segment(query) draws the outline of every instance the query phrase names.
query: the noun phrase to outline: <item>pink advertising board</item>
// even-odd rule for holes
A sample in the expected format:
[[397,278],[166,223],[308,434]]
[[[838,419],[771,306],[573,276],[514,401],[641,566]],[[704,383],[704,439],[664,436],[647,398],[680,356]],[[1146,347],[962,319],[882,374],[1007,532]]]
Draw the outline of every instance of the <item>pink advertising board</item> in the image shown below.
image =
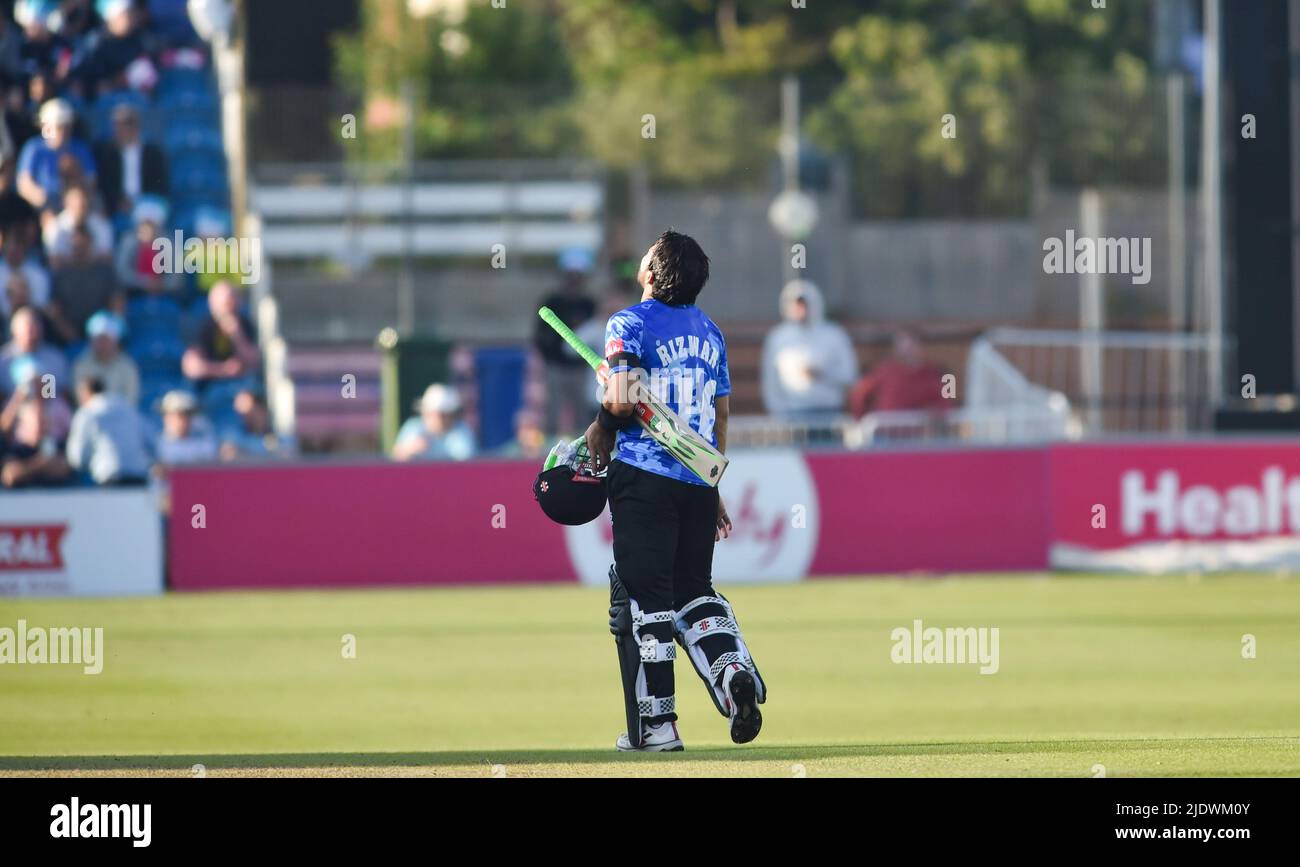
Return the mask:
[[[535,463],[506,461],[457,464],[388,464],[219,467],[176,470],[173,480],[173,518],[169,529],[171,586],[178,589],[210,589],[551,582],[603,583],[611,558],[607,516],[582,528],[562,528],[545,519],[530,495]],[[1046,566],[1045,451],[992,449],[931,452],[805,455],[795,452],[760,452],[738,457],[722,487],[738,527],[734,536],[719,546],[714,569],[718,583],[798,580],[806,576],[929,571],[1042,569]]]
[[[738,454],[722,485],[737,531],[715,553],[714,576],[717,583],[790,581],[820,576],[1074,569],[1141,571],[1300,567],[1300,443],[1217,441],[1187,444],[1066,445],[1032,448],[973,448],[843,453],[756,452]],[[174,473],[169,562],[170,586],[179,589],[283,588],[578,582],[603,586],[611,558],[608,516],[579,528],[562,528],[544,518],[530,495],[535,462],[498,461],[460,464],[317,464],[182,469]]]
[[1293,568],[1300,565],[1300,443],[1284,440],[1215,441],[1165,444],[1063,445],[1050,449],[1051,531],[1051,564],[1057,568],[1157,572],[1183,570]]
[[[536,465],[522,462],[479,462],[462,464],[393,464],[263,466],[177,470],[172,479],[173,517],[169,527],[171,587],[179,589],[328,587],[573,581],[575,574],[564,550],[563,529],[543,518],[530,493]],[[195,527],[194,506],[202,506],[205,527]]]
[[820,542],[810,571],[814,576],[935,571],[1041,570],[1047,567],[1049,516],[1047,509],[1047,452],[1043,449],[949,449],[924,451],[814,454],[808,460],[821,503]]

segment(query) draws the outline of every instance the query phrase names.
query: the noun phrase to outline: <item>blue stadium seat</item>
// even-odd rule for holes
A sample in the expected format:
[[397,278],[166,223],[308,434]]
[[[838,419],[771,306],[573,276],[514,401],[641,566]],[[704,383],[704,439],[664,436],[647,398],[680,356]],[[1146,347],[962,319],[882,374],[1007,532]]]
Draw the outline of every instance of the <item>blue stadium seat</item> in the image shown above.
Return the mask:
[[195,234],[195,218],[197,206],[186,203],[176,203],[172,212],[171,231],[181,231],[187,236]]
[[142,335],[133,336],[128,345],[128,353],[140,366],[160,373],[169,372],[178,373],[180,360],[186,349],[177,332],[153,331]]
[[174,198],[178,205],[188,208],[209,207],[218,207],[229,203],[229,193],[223,183],[217,182],[210,183],[201,179],[196,179],[194,184],[184,184],[174,190]]
[[238,433],[242,426],[242,420],[238,413],[233,409],[233,402],[228,406],[223,406],[215,409],[209,413],[209,418],[219,438],[223,439],[230,435]]
[[205,322],[209,315],[209,307],[206,297],[196,299],[189,305],[186,311],[187,318],[200,325]]
[[181,311],[176,301],[167,297],[157,296],[137,298],[127,302],[127,312],[128,334],[133,335],[155,328],[174,331],[179,330]]
[[200,70],[184,68],[165,69],[161,72],[158,85],[155,91],[155,97],[159,99],[177,94],[204,92],[210,93],[214,88],[212,80],[207,70]]
[[213,381],[207,384],[202,393],[201,402],[204,413],[214,420],[221,418],[228,418],[234,414],[233,404],[235,396],[240,392],[256,384],[254,378],[239,378],[241,379]]
[[155,105],[169,126],[181,123],[206,123],[214,126],[219,120],[215,96],[208,90],[200,91],[184,91],[162,94]]
[[175,171],[171,179],[172,198],[177,201],[182,200],[190,203],[201,194],[224,193],[226,189],[225,171],[215,167],[193,166],[186,169]]
[[174,46],[190,45],[200,41],[192,26],[187,7],[187,0],[148,0],[148,9],[152,29],[167,43]]
[[164,149],[173,160],[180,159],[194,153],[221,157],[224,152],[224,145],[220,132],[206,125],[182,124],[169,128],[165,134],[163,145]]
[[196,173],[204,173],[217,177],[224,183],[226,170],[225,154],[218,149],[213,150],[189,151],[177,154],[171,163],[171,174],[178,176],[184,176]]
[[157,404],[167,392],[176,389],[190,389],[189,383],[184,377],[177,375],[160,374],[153,371],[141,370],[141,387],[139,409],[153,418],[158,408]]

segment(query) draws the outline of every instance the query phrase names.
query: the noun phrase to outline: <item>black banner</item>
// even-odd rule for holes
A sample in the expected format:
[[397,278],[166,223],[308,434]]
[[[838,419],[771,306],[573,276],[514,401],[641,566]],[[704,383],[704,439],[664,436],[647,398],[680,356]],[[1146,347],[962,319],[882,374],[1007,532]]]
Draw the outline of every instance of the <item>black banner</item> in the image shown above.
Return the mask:
[[1294,779],[1098,779],[1076,780],[942,779],[637,780],[525,779],[229,779],[209,778],[9,778],[0,780],[0,825],[6,846],[50,852],[164,853],[290,851],[297,853],[381,852],[395,847],[434,843],[445,853],[484,846],[495,857],[514,848],[531,859],[558,841],[597,853],[611,846],[652,846],[651,829],[660,827],[670,849],[684,839],[722,853],[749,846],[756,852],[780,839],[812,845],[920,845],[927,854],[937,849],[981,849],[995,843],[1000,851],[1043,852],[1042,845],[1159,849],[1178,856],[1194,850],[1227,857],[1254,843],[1277,846],[1293,839],[1290,816],[1300,787]]

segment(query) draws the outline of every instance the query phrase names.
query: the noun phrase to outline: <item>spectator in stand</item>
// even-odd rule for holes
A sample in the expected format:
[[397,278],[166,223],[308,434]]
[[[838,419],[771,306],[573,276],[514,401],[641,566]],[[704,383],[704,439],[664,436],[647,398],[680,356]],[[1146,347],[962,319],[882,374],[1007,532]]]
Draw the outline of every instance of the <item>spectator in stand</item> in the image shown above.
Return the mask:
[[140,394],[140,374],[135,361],[122,350],[122,342],[126,332],[126,322],[118,315],[110,311],[102,310],[90,317],[85,330],[90,344],[77,359],[73,368],[73,375],[77,382],[94,380],[102,384],[101,392],[121,398],[133,407],[138,406]]
[[523,458],[533,460],[540,460],[547,455],[547,435],[542,426],[539,414],[531,410],[524,409],[518,412],[515,417],[515,439],[501,446],[497,454],[502,457]]
[[942,369],[926,361],[922,344],[914,332],[905,329],[895,332],[892,356],[876,366],[855,385],[850,396],[850,411],[856,419],[872,412],[898,410],[916,410],[943,407],[949,403],[942,395]]
[[181,390],[173,390],[166,394],[161,403],[163,430],[159,436],[154,450],[163,472],[168,466],[215,460],[218,455],[218,443],[206,418],[198,414],[198,405],[193,393]]
[[24,109],[36,123],[35,129],[39,132],[39,114],[41,106],[52,99],[54,95],[50,86],[50,80],[48,72],[33,72],[27,80],[26,91],[26,101]]
[[39,213],[16,190],[16,160],[6,160],[0,166],[0,238],[5,239],[16,237],[20,239],[30,247],[40,242],[40,232]]
[[46,253],[52,268],[57,269],[64,266],[72,257],[73,233],[83,226],[89,234],[92,242],[90,252],[92,260],[107,263],[112,261],[114,249],[113,227],[107,218],[94,209],[90,193],[83,184],[66,188],[63,200],[63,209],[44,228],[43,237]]
[[141,119],[138,110],[131,105],[121,104],[112,111],[113,135],[111,140],[101,143],[97,151],[97,164],[100,176],[100,186],[109,214],[130,214],[140,195],[165,196],[168,192],[168,173],[166,159],[160,148],[143,140],[141,130]]
[[799,421],[818,421],[842,413],[845,407],[845,392],[858,376],[858,364],[852,343],[844,329],[824,319],[824,301],[817,287],[806,280],[793,280],[785,286],[780,295],[780,307],[783,319],[766,337],[762,353],[761,372],[762,393],[767,412],[781,419]]
[[[30,308],[40,323],[42,334],[48,336],[51,346],[62,348],[66,343],[61,338],[62,323],[53,315],[53,305],[48,305],[44,308],[39,308],[32,304],[29,284],[21,272],[11,275],[0,290],[0,300],[7,301],[7,309],[15,311],[25,307]],[[8,323],[0,317],[0,333],[5,341],[10,337]]]
[[[4,95],[4,118],[3,129],[4,133],[3,150],[0,154],[4,158],[6,173],[12,173],[12,167],[16,165],[18,156],[26,142],[39,134],[39,129],[27,109],[25,86],[21,83],[12,83],[7,85]],[[14,185],[11,177],[6,184],[6,190]]]
[[[24,278],[27,290],[27,303],[42,309],[48,305],[52,297],[50,274],[31,252],[31,246],[26,242],[23,231],[6,232],[0,246],[0,288],[7,288],[14,276],[20,275]],[[11,307],[6,293],[0,292],[0,312],[9,315],[15,307]]]
[[393,458],[398,461],[429,460],[468,460],[474,456],[475,448],[474,435],[461,418],[462,403],[458,394],[453,388],[440,384],[432,384],[426,390],[417,406],[419,414],[407,420],[400,429],[393,448]]
[[62,0],[60,7],[61,17],[58,35],[75,48],[80,48],[89,34],[95,30],[98,22],[93,6],[92,0]]
[[73,137],[75,114],[70,104],[62,99],[56,98],[45,103],[40,110],[41,137],[31,139],[23,146],[18,163],[18,192],[36,209],[42,214],[42,223],[51,219],[61,210],[64,178],[72,175],[93,188],[96,180],[96,165],[92,152],[84,142]]
[[65,384],[70,384],[67,378],[67,366],[63,354],[44,343],[43,327],[38,312],[29,306],[16,310],[10,319],[10,340],[0,350],[0,391],[7,395],[12,395],[33,376],[40,380],[38,391],[45,387],[44,376],[49,375],[56,395]]
[[255,375],[260,367],[261,359],[251,323],[239,311],[240,300],[234,286],[227,281],[215,285],[208,294],[209,317],[200,329],[195,343],[187,349],[182,358],[182,372],[190,379],[203,383],[244,378]]
[[111,310],[121,313],[125,311],[125,297],[116,287],[114,270],[108,265],[95,259],[91,232],[84,226],[77,226],[72,234],[69,260],[60,269],[55,271],[50,314],[63,333],[65,345],[73,345],[86,338],[86,326],[92,315],[100,310]]
[[167,216],[166,204],[156,197],[148,196],[138,201],[133,211],[135,226],[134,233],[123,233],[118,246],[115,264],[118,285],[132,297],[178,292],[183,286],[184,275],[174,270],[160,273],[156,265],[158,251],[154,249],[154,242],[158,240]]
[[4,122],[0,122],[0,170],[4,171],[1,176],[4,190],[8,191],[11,184],[12,173],[11,166],[17,156],[17,148],[10,130],[6,112]]
[[[539,320],[535,324],[534,344],[543,359],[547,391],[544,422],[547,432],[576,431],[586,422],[585,411],[592,372],[583,359],[547,324]],[[592,255],[584,249],[571,249],[562,254],[559,262],[563,277],[562,288],[543,299],[542,304],[551,308],[563,322],[571,328],[577,329],[595,315],[595,304],[586,293],[586,276],[592,266]]]
[[0,84],[7,88],[12,85],[22,81],[25,77],[22,54],[24,41],[22,31],[4,16],[0,14]]
[[60,397],[45,397],[37,368],[28,361],[19,375],[19,382],[0,413],[0,438],[6,445],[0,460],[0,486],[11,488],[35,485],[56,485],[64,483],[71,474],[60,445],[67,436],[70,415],[66,404]]
[[148,438],[143,421],[134,404],[117,395],[108,392],[104,382],[94,377],[78,378],[77,389],[79,408],[73,416],[66,449],[68,463],[72,468],[87,474],[94,483],[100,485],[138,485],[147,483],[151,462],[147,445]]
[[73,64],[70,75],[88,100],[108,92],[139,83],[136,70],[142,61],[152,67],[151,56],[154,52],[154,41],[143,25],[143,14],[133,0],[96,0],[96,10],[104,22],[104,26],[86,36],[78,61]]
[[18,0],[14,6],[14,19],[22,29],[22,44],[20,53],[24,75],[28,78],[61,75],[66,72],[71,58],[71,48],[56,32],[60,9],[58,0]]
[[296,451],[296,446],[291,437],[280,437],[272,429],[269,411],[264,396],[252,389],[243,389],[236,395],[233,404],[235,412],[239,419],[238,426],[223,438],[219,456],[224,460],[252,459],[293,456]]

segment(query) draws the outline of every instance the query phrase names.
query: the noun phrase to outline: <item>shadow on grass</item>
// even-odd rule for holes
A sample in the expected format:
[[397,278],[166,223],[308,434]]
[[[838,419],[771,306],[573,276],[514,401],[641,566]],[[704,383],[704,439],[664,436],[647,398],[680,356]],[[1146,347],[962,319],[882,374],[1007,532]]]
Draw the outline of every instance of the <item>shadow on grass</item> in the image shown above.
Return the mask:
[[187,770],[197,763],[213,769],[461,766],[488,763],[515,764],[584,764],[647,761],[806,762],[811,760],[862,757],[903,757],[984,754],[1042,754],[1124,749],[1137,751],[1166,749],[1175,744],[1288,741],[1295,738],[1280,737],[1173,738],[883,744],[791,745],[689,749],[680,753],[628,754],[608,749],[498,750],[407,752],[359,752],[156,755],[46,756],[0,756],[0,771],[117,770]]

